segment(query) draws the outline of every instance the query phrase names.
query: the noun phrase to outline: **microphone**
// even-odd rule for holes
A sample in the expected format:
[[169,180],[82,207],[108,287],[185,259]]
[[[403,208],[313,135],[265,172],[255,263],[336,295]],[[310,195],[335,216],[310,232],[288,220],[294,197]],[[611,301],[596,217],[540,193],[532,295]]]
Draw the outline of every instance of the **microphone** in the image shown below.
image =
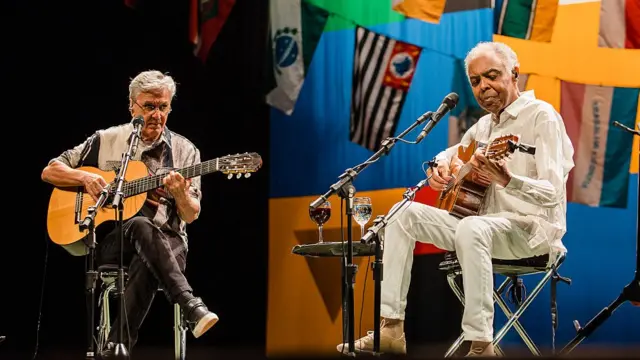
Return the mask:
[[142,115],[140,115],[131,120],[134,127],[134,130],[132,134],[132,139],[133,143],[131,156],[133,157],[136,153],[141,130],[144,124],[144,119]]
[[433,128],[442,117],[456,106],[459,99],[458,93],[452,92],[447,95],[444,99],[440,106],[434,114],[433,112],[429,121],[425,126],[416,139],[416,144],[423,140],[423,139]]

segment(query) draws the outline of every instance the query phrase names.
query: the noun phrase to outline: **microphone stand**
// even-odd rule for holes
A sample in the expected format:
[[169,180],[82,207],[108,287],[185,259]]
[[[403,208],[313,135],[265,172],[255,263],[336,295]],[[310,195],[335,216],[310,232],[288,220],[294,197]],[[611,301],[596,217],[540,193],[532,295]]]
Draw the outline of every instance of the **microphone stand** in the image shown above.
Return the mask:
[[86,354],[86,359],[93,359],[95,355],[94,342],[94,338],[95,306],[95,290],[97,278],[97,273],[94,262],[96,241],[95,226],[95,218],[98,208],[101,208],[107,199],[110,187],[108,184],[102,191],[95,205],[88,207],[88,212],[85,218],[79,225],[80,231],[89,230],[84,241],[88,251],[88,264],[86,274],[85,288],[86,292],[88,310],[87,319],[87,336],[88,346]]
[[[422,180],[414,187],[406,190],[403,195],[403,200],[399,205],[394,207],[386,216],[380,215],[374,220],[374,226],[370,227],[365,235],[361,238],[361,243],[368,244],[375,241],[375,259],[372,265],[374,281],[374,319],[380,318],[381,298],[381,283],[383,279],[383,267],[382,258],[383,242],[378,234],[380,230],[384,228],[395,214],[409,202],[414,200],[416,192],[426,185],[432,176],[431,174],[427,178]],[[380,321],[374,320],[374,347],[373,351],[374,355],[380,355]],[[435,167],[436,163],[434,159],[428,162],[429,167]]]
[[117,342],[114,348],[114,359],[129,359],[130,355],[123,341],[125,316],[124,281],[123,258],[123,241],[124,237],[123,220],[124,198],[123,189],[124,177],[128,168],[128,164],[133,154],[133,149],[136,148],[140,137],[141,125],[134,125],[134,130],[131,135],[129,141],[129,146],[127,152],[123,154],[118,176],[116,178],[116,188],[114,198],[112,203],[112,207],[117,210],[117,220],[116,220],[119,237],[119,262],[116,292],[119,298],[118,315],[120,319],[117,329]]
[[[352,183],[355,178],[365,169],[384,155],[388,155],[393,146],[408,133],[428,119],[432,117],[433,112],[429,111],[420,116],[413,124],[396,137],[391,137],[382,141],[380,149],[364,162],[352,168],[346,169],[344,173],[338,177],[340,180],[332,185],[328,191],[310,204],[310,210],[313,210],[322,204],[332,195],[337,194],[342,200],[346,200],[345,213],[347,217],[347,253],[343,255],[343,274],[345,274],[345,283],[343,287],[343,306],[346,302],[347,310],[347,316],[343,316],[343,345],[344,343],[344,332],[347,327],[348,356],[355,356],[355,346],[354,309],[354,293],[355,275],[358,266],[353,264],[352,213],[353,215],[353,200],[356,190]],[[379,322],[379,319],[374,319],[375,322]],[[432,125],[429,130],[433,129]]]
[[[636,231],[636,267],[634,279],[627,285],[623,289],[619,296],[610,304],[604,308],[582,328],[577,320],[573,321],[577,331],[576,337],[569,342],[559,353],[562,355],[569,353],[608,319],[619,306],[628,301],[634,303],[640,306],[640,174],[638,174],[638,195]],[[623,125],[615,120],[614,125],[623,129],[628,132],[640,137],[640,131],[634,130]],[[637,155],[640,159],[640,150]]]

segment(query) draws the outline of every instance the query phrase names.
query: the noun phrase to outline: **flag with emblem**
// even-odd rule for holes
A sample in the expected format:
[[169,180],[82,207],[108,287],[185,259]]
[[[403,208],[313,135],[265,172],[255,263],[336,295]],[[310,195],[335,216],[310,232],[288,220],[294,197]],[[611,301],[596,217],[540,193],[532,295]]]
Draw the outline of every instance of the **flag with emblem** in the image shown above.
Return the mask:
[[528,40],[544,42],[550,42],[553,31],[558,10],[559,0],[495,0],[494,21],[494,33],[506,36]]
[[280,110],[288,115],[292,114],[315,50],[323,32],[329,15],[327,11],[303,0],[270,0],[270,41],[268,62],[269,86],[266,102],[270,105]]
[[422,49],[418,46],[393,39],[358,26],[355,32],[355,46],[350,127],[350,141],[361,145],[373,151],[377,150],[382,140],[394,134]]
[[609,48],[640,49],[640,0],[601,0],[599,31],[599,46]]
[[575,168],[571,171],[567,184],[567,201],[598,207],[610,207],[623,208],[627,206],[630,161],[631,161],[633,136],[621,129],[614,127],[613,123],[617,121],[630,128],[634,128],[637,118],[640,89],[592,85],[561,81],[561,99],[560,112],[563,118],[567,132],[574,148],[574,158]]
[[224,25],[232,9],[235,4],[236,0],[191,0],[190,5],[189,32],[189,39],[194,47],[193,54],[203,62],[207,59],[211,47],[216,40]]

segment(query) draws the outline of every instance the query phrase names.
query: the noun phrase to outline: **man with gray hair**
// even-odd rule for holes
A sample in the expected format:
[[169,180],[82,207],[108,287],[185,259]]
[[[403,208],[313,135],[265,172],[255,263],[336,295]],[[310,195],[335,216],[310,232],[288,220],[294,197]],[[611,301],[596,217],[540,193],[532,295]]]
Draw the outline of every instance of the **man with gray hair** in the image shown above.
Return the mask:
[[[412,202],[399,211],[386,227],[383,234],[384,247],[383,260],[385,270],[383,275],[381,301],[381,352],[406,354],[406,345],[403,326],[413,260],[413,251],[416,241],[431,244],[443,250],[455,251],[462,270],[465,299],[462,327],[465,340],[472,342],[468,356],[494,356],[493,341],[493,322],[494,318],[492,258],[517,259],[567,252],[561,240],[566,230],[566,183],[569,172],[573,167],[573,149],[560,115],[550,104],[536,98],[532,90],[521,93],[518,88],[519,63],[516,54],[507,45],[494,42],[482,42],[472,49],[465,58],[465,68],[474,96],[481,107],[489,112],[465,133],[460,143],[441,152],[436,157],[437,167],[431,170],[430,187],[441,192],[461,165],[457,155],[459,146],[467,147],[475,141],[487,144],[496,138],[510,134],[518,134],[522,142],[536,146],[535,156],[516,152],[510,162],[488,160],[480,147],[471,158],[473,180],[489,186],[479,216],[468,216],[460,219],[439,208]],[[373,349],[373,333],[356,341],[355,346],[357,351]],[[339,344],[338,351],[347,351],[348,344]]]
[[[170,302],[180,304],[194,337],[199,337],[218,321],[217,315],[208,310],[200,298],[194,297],[192,289],[184,275],[186,263],[187,245],[186,225],[197,219],[200,213],[201,188],[199,177],[185,179],[180,173],[166,170],[185,167],[200,163],[200,154],[198,148],[184,137],[168,129],[166,124],[176,90],[176,85],[173,78],[158,71],[144,71],[131,80],[129,87],[129,110],[132,118],[142,116],[144,120],[137,149],[130,159],[142,161],[147,167],[150,174],[166,175],[163,179],[163,186],[149,192],[145,203],[139,213],[124,222],[123,260],[128,266],[128,280],[125,287],[125,315],[129,330],[125,330],[125,344],[130,351],[135,344],[140,328],[160,285]],[[121,162],[122,154],[127,152],[133,127],[130,122],[98,131],[82,143],[66,151],[49,162],[42,172],[42,180],[57,186],[82,186],[96,202],[107,183],[102,176],[77,168],[81,166],[92,166],[105,171],[116,171]],[[119,264],[119,245],[117,229],[105,225],[96,229],[98,237],[96,255],[99,264]],[[100,349],[103,358],[112,357],[121,313],[109,336],[109,343],[106,349]]]

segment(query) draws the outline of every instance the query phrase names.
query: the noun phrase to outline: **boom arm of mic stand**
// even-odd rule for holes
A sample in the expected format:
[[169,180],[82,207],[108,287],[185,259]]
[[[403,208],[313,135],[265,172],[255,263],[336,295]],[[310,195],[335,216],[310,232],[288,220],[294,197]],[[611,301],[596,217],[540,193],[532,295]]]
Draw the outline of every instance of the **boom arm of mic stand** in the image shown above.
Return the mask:
[[409,127],[396,137],[388,138],[383,141],[379,150],[363,163],[351,168],[347,169],[343,174],[339,176],[339,181],[330,186],[330,189],[324,194],[319,197],[310,204],[310,209],[314,210],[329,199],[328,198],[345,188],[345,185],[352,182],[364,169],[384,155],[387,155],[396,143],[398,139],[402,139],[407,134],[428,119],[430,119],[432,112],[427,112],[420,117]]

